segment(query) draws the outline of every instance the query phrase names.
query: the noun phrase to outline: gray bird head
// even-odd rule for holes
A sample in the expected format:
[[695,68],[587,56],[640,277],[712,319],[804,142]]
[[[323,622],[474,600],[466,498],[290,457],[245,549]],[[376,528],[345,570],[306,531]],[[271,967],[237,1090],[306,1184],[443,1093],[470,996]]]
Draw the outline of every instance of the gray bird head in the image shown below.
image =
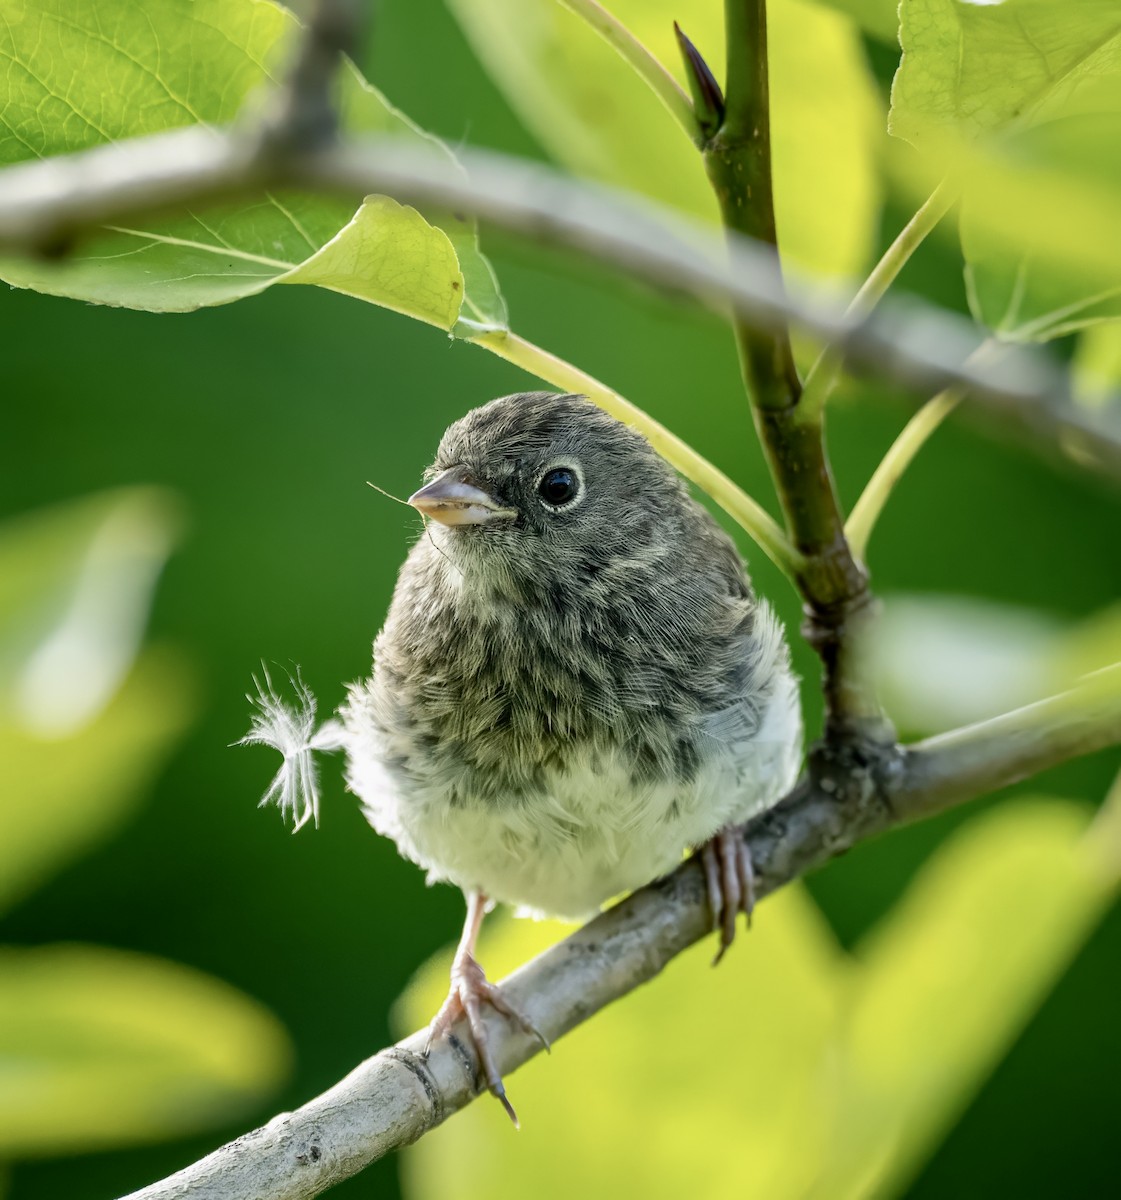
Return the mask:
[[644,438],[581,396],[536,392],[501,397],[467,414],[446,431],[424,485],[408,502],[435,521],[440,547],[462,571],[478,569],[497,576],[551,575],[578,562],[594,570],[595,563],[624,554],[639,562],[657,558],[670,526],[678,524],[687,494],[681,481]]

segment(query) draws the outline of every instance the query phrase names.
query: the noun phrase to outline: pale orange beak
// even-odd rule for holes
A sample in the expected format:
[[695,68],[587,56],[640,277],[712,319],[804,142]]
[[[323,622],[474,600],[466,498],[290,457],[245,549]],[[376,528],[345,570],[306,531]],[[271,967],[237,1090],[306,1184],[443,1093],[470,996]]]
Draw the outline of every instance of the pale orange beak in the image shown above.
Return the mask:
[[470,474],[464,466],[455,466],[445,471],[409,497],[408,502],[424,515],[448,526],[485,524],[492,521],[511,518],[517,515],[516,510],[504,507],[490,494],[472,483]]

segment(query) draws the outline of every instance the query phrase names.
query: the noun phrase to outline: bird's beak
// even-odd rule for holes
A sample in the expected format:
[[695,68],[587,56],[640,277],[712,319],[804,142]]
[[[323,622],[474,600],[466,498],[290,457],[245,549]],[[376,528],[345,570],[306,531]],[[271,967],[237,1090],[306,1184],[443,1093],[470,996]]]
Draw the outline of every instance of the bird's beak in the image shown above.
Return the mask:
[[504,507],[492,495],[473,484],[468,470],[462,466],[455,466],[445,471],[409,497],[408,502],[424,515],[446,525],[476,525],[516,516],[516,510]]

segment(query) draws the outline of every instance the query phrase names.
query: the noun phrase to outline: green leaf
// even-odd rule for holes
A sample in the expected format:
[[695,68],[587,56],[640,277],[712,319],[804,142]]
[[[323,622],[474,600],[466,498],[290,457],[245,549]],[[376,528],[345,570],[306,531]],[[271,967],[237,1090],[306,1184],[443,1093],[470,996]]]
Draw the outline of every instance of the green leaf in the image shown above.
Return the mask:
[[[764,917],[715,971],[709,965],[716,946],[709,941],[680,957],[655,982],[608,1008],[506,1081],[523,1126],[515,1138],[498,1106],[483,1099],[405,1152],[405,1193],[413,1197],[455,1196],[463,1200],[521,1195],[560,1200],[572,1196],[755,1196],[795,1200],[813,1176],[821,1140],[819,1070],[845,989],[846,963],[815,905],[797,885],[766,902]],[[493,979],[558,939],[560,926],[507,921],[487,925],[480,958]],[[446,993],[449,955],[430,962],[401,1000],[398,1031],[427,1023]]]
[[967,263],[966,282],[972,313],[1006,341],[1044,341],[1105,320],[1121,317],[1121,244],[1117,237],[1117,214],[1121,206],[1121,167],[1113,151],[1121,138],[1121,116],[1102,115],[1055,120],[1001,140],[985,157],[974,151],[957,156],[959,169],[971,164],[961,206],[961,238]]
[[[452,330],[464,301],[464,278],[469,292],[463,315],[486,325],[505,326],[505,310],[488,265],[479,252],[473,223],[449,217],[442,231],[411,210],[377,197],[357,213],[345,202],[287,191],[262,194],[258,202],[146,220],[140,228],[117,229],[86,244],[61,264],[15,259],[0,262],[0,275],[14,285],[101,303],[159,311],[186,311],[255,294],[276,282],[315,282]],[[10,65],[0,78],[0,164],[59,154],[186,125],[228,125],[247,104],[259,108],[261,90],[283,70],[299,28],[294,17],[275,3],[249,0],[13,0],[0,27],[0,56]],[[345,129],[355,132],[390,132],[418,143],[440,144],[419,130],[348,66],[342,73],[340,106]]]
[[155,584],[178,535],[183,518],[174,496],[160,489],[137,487],[97,494],[22,516],[0,526],[0,720],[43,735],[60,737],[79,728],[105,705],[129,670],[143,634]]
[[451,329],[458,317],[464,282],[452,243],[414,210],[382,195],[367,198],[349,225],[305,262],[280,278],[278,282],[314,284],[352,295],[362,295],[362,281],[367,281],[372,294],[364,297],[403,313]]
[[[451,6],[479,56],[513,108],[559,162],[586,177],[625,187],[714,222],[717,212],[699,153],[634,71],[585,22],[553,0],[452,0]],[[879,124],[875,94],[856,32],[843,16],[797,0],[778,0],[768,7],[778,234],[784,253],[802,268],[832,277],[856,275],[864,265],[872,248],[879,198],[874,156]],[[675,17],[712,68],[721,66],[724,58],[721,7],[717,0],[683,7],[668,0],[616,0],[610,10],[684,83],[673,30]]]
[[1060,622],[1038,611],[966,596],[890,594],[884,597],[884,609],[873,634],[868,656],[882,701],[895,723],[912,734],[928,734],[983,720],[1062,690],[1069,680],[1059,677],[1056,665],[1063,627]]
[[862,965],[839,1043],[840,1079],[830,1155],[816,1195],[829,1198],[898,1195],[942,1139],[1061,976],[1111,902],[1113,891],[1105,875],[1093,867],[1086,840],[1088,813],[1080,806],[1054,800],[1019,801],[974,819],[941,848],[896,907],[856,951]]
[[[1088,0],[1072,6],[1063,0],[1008,0],[998,5],[951,0],[903,0],[901,7],[903,60],[893,86],[890,131],[921,149],[962,182],[961,230],[970,305],[975,316],[1005,340],[1042,341],[1121,314],[1121,259],[1116,236],[1116,212],[1121,199],[1121,176],[1114,151],[1121,132],[1121,9],[1114,0]],[[966,143],[984,137],[980,149]]]
[[0,948],[0,1155],[11,1158],[85,1151],[184,1134],[236,1117],[286,1076],[292,1054],[284,1031],[266,1010],[228,985],[186,967],[142,955],[94,947],[60,945],[38,949]]
[[29,892],[54,870],[98,842],[129,813],[189,719],[193,706],[191,679],[180,663],[166,654],[145,656],[134,671],[133,664],[145,627],[153,589],[181,522],[178,508],[165,492],[137,487],[93,496],[0,525],[0,796],[4,797],[4,835],[0,840],[0,909]]
[[4,798],[4,833],[0,841],[0,911],[32,891],[63,865],[98,845],[134,811],[194,713],[194,691],[190,674],[170,655],[148,652],[113,702],[81,731],[58,740],[43,737],[11,724],[0,724],[0,793]]
[[[1091,326],[1080,334],[1072,365],[1075,399],[1091,410],[1100,409],[1111,401],[1116,407],[1121,393],[1121,322],[1112,322]],[[1114,414],[1121,419],[1121,411]]]
[[949,129],[971,137],[1012,122],[1037,123],[1057,115],[1118,110],[1121,96],[1113,82],[1121,68],[1121,7],[1113,0],[1004,0],[999,5],[972,0],[900,0],[903,59],[893,85],[890,132],[920,147],[930,134]]
[[1109,605],[1074,625],[1037,610],[963,595],[913,595],[890,593],[884,596],[884,608],[868,647],[869,661],[879,695],[895,723],[912,735],[927,735],[987,719],[1067,690],[1088,675],[1121,662],[1121,604]]
[[[1013,803],[967,822],[924,866],[902,899],[852,956],[842,953],[802,886],[786,888],[761,906],[751,933],[714,972],[706,968],[712,945],[698,947],[673,963],[659,979],[599,1014],[507,1082],[524,1124],[516,1139],[497,1106],[482,1100],[405,1152],[404,1186],[408,1197],[531,1195],[547,1200],[574,1195],[739,1196],[747,1200],[863,1200],[872,1195],[894,1195],[936,1145],[1014,1040],[1106,910],[1116,886],[1116,846],[1106,855],[1105,834],[1087,837],[1087,812],[1063,801],[1037,800]],[[481,958],[494,977],[556,940],[558,929],[508,922],[488,930]],[[441,955],[426,966],[401,1001],[398,1025],[402,1033],[429,1020],[445,995],[449,955]],[[698,1154],[698,1146],[733,1147],[735,1152]]]

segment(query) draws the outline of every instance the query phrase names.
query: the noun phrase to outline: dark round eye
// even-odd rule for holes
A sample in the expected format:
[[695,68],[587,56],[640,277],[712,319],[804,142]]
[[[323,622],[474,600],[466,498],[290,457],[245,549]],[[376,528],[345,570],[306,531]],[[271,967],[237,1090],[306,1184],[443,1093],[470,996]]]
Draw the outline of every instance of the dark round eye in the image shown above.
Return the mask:
[[565,467],[560,467],[549,470],[538,483],[538,494],[550,506],[561,506],[573,501],[579,490],[579,481],[575,471]]

